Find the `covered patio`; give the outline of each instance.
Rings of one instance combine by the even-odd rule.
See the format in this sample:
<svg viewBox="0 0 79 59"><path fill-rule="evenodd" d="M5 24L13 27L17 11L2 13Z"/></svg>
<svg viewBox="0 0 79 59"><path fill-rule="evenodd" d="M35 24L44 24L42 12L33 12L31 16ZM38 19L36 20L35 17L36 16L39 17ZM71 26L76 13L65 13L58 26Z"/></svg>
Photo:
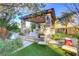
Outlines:
<svg viewBox="0 0 79 59"><path fill-rule="evenodd" d="M33 35L35 34L33 34L29 37L28 35L28 37L33 39L34 38L35 41L43 43L42 42L44 43L45 41L45 43L49 41L50 39L51 31L53 34L54 30L53 32L54 28L54 24L56 19L55 14L54 8L52 8L50 9L41 11L28 15L25 16L20 19L22 19L21 22L21 32L24 34L26 34L26 26L25 28L26 21L32 22L36 24L36 28L34 30L35 33L36 31L37 37L33 37ZM28 39L27 38L27 40L28 40Z"/></svg>

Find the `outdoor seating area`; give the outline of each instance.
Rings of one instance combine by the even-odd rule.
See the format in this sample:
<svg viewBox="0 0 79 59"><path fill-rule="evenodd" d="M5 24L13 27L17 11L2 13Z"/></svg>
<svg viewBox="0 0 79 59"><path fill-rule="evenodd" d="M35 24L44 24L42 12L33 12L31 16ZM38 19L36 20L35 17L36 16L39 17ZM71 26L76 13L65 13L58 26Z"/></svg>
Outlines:
<svg viewBox="0 0 79 59"><path fill-rule="evenodd" d="M61 10L61 8L62 7L62 8L67 8L62 5L63 6L60 5L62 4L57 4L45 3L47 4L42 3L38 4L39 3L28 4L30 3L26 4L12 4L6 3L8 4L2 3L4 4L0 4L0 55L5 56L78 56L79 54L79 23L77 22L78 20L79 22L78 17L76 14L78 14L77 12L75 13L72 12L68 9L67 11L63 10ZM76 5L72 4L73 8L75 6L77 9ZM56 6L61 6L60 8ZM77 18L73 18L76 16ZM66 4L63 5L67 6ZM69 8L71 5L70 3ZM50 4L51 6L49 9ZM59 10L57 9L58 8L59 8ZM74 9L73 11L75 12ZM53 6L55 6L57 7L55 7ZM58 14L59 12L59 16Z"/></svg>

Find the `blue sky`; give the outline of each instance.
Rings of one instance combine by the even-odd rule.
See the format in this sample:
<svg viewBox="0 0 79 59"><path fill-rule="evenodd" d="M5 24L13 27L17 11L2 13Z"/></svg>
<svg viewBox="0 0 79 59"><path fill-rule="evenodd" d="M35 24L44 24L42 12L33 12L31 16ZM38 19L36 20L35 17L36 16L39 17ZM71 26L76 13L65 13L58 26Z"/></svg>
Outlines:
<svg viewBox="0 0 79 59"><path fill-rule="evenodd" d="M46 9L54 8L56 16L61 16L61 11L62 13L65 9L66 10L65 4L60 4L62 3L58 4L60 3L48 3L45 8Z"/></svg>

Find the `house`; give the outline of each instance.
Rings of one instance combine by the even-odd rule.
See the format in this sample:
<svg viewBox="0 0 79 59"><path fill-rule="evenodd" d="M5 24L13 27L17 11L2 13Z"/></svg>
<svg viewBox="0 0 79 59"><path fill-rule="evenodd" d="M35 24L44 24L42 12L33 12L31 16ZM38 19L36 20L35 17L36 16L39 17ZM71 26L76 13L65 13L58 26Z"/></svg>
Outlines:
<svg viewBox="0 0 79 59"><path fill-rule="evenodd" d="M74 34L79 33L79 26L78 26L73 23L68 23L67 27L64 26L66 25L62 25L61 23L55 23L55 26L56 32L61 32L66 33L66 29L67 28L67 34Z"/></svg>

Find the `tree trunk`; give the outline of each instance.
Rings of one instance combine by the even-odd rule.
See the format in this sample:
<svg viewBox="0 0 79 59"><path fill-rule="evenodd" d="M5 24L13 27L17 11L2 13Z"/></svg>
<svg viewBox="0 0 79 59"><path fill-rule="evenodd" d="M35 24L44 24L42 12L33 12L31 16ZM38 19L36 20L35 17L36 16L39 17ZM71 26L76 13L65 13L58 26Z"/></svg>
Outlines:
<svg viewBox="0 0 79 59"><path fill-rule="evenodd" d="M67 32L67 24L65 27L65 34L69 34Z"/></svg>
<svg viewBox="0 0 79 59"><path fill-rule="evenodd" d="M0 37L5 40L8 36L8 32L6 28L4 27L0 27Z"/></svg>
<svg viewBox="0 0 79 59"><path fill-rule="evenodd" d="M77 48L77 56L79 56L79 41L78 39Z"/></svg>

